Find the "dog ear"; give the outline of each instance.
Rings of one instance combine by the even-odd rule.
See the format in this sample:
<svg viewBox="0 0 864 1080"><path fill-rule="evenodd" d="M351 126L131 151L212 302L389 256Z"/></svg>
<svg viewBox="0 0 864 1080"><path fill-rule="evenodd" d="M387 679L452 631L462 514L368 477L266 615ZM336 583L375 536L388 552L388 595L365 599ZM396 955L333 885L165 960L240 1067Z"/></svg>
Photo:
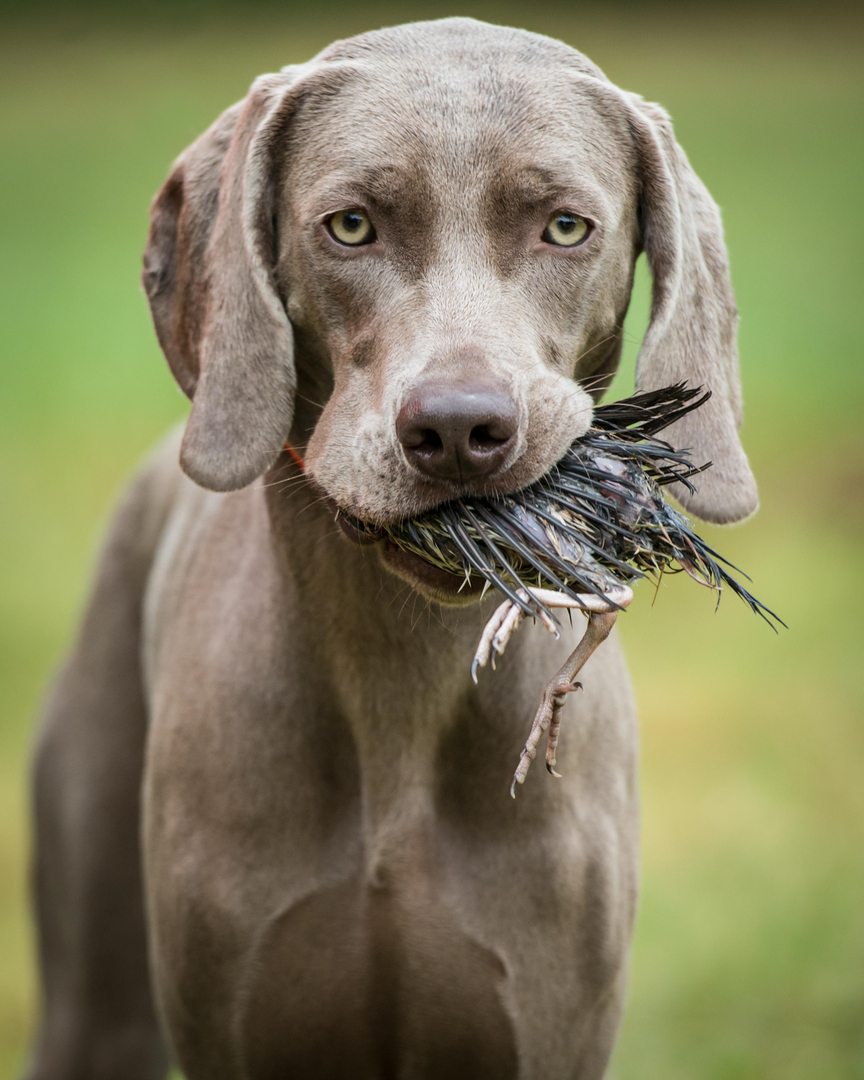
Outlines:
<svg viewBox="0 0 864 1080"><path fill-rule="evenodd" d="M698 492L694 495L677 484L673 494L691 512L704 520L721 523L738 521L753 513L759 504L756 484L737 434L742 420L741 392L736 339L737 316L719 210L675 140L670 118L661 108L628 94L633 110L633 127L641 157L641 206L642 242L653 277L653 300L650 324L637 360L636 378L637 390L653 389L681 381L712 390L711 400L670 427L664 437L677 446L691 449L698 465L711 460L714 466L697 478Z"/></svg>
<svg viewBox="0 0 864 1080"><path fill-rule="evenodd" d="M274 195L275 150L294 101L289 93L296 80L292 68L255 81L246 99L228 110L181 155L153 204L143 277L159 342L181 389L194 401L181 448L181 466L194 481L209 489L227 492L249 484L273 464L291 428L295 382L292 329L272 277L275 260Z"/></svg>

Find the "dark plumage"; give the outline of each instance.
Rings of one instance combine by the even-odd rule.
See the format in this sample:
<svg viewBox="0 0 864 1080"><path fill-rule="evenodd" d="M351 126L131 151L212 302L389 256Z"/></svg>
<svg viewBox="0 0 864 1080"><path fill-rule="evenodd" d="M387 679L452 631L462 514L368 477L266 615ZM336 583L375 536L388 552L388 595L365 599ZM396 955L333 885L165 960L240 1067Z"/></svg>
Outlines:
<svg viewBox="0 0 864 1080"><path fill-rule="evenodd" d="M682 415L700 407L711 395L682 383L597 407L591 429L573 444L558 464L538 481L516 493L495 498L464 498L445 503L422 515L381 529L393 542L438 567L466 578L478 573L528 615L556 616L541 601L519 594L526 587L553 589L574 598L581 593L606 598L608 593L641 577L682 571L718 592L726 585L769 623L782 621L752 595L728 571L736 569L693 532L686 518L664 500L662 488L677 481L692 489L691 478L712 464L694 465L687 450L678 450L655 436Z"/></svg>

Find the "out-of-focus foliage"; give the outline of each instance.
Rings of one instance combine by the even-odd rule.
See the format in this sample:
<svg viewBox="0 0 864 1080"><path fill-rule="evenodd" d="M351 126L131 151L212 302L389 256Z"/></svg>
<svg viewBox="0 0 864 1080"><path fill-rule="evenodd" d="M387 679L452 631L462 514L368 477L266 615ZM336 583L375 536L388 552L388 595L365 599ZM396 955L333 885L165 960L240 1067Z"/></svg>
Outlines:
<svg viewBox="0 0 864 1080"><path fill-rule="evenodd" d="M3 369L0 402L0 679L0 1075L11 1075L22 1056L35 1006L32 943L25 903L28 836L26 773L33 718L43 688L73 631L99 534L117 490L148 446L186 410L157 349L137 279L150 199L176 155L261 72L304 59L334 38L386 23L450 13L471 14L552 34L587 52L617 83L664 104L674 116L680 141L723 209L742 318L740 335L747 410L744 438L761 485L763 508L753 521L711 540L755 578L755 591L791 625L777 637L731 598L714 615L711 595L672 582L653 604L647 592L622 621L643 720L644 886L634 951L632 995L614 1070L617 1080L839 1080L864 1077L864 802L860 611L864 478L861 339L862 145L861 23L830 8L767 11L643 5L559 10L471 4L456 9L392 3L293 13L283 5L136 9L133 23L107 5L89 14L51 5L0 33L0 360ZM629 391L636 345L647 318L648 282L643 269L628 322L627 362L614 392Z"/></svg>

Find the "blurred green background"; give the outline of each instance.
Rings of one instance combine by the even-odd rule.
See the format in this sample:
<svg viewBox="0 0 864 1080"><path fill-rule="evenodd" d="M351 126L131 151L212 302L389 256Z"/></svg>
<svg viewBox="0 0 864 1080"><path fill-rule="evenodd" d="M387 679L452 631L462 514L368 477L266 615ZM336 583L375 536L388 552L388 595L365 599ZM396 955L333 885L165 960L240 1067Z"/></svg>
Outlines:
<svg viewBox="0 0 864 1080"><path fill-rule="evenodd" d="M743 437L762 488L762 510L742 528L706 533L755 578L755 591L791 625L778 637L731 599L714 615L711 595L673 580L651 607L649 591L622 622L641 710L643 739L643 893L635 941L630 1005L612 1072L616 1080L800 1080L864 1078L864 739L859 618L864 482L862 304L862 23L852 13L829 6L766 9L647 4L519 8L505 4L402 4L344 6L231 5L71 8L56 4L8 16L0 36L0 362L0 680L0 1076L15 1074L34 1014L33 940L26 906L28 749L40 696L75 627L97 543L115 495L144 452L186 409L159 354L137 279L150 199L176 155L262 72L305 59L331 40L380 25L443 14L469 14L558 36L585 52L619 84L667 106L680 140L723 210L742 319L740 337L747 412ZM628 323L627 361L614 393L631 388L633 359L646 320L648 284L643 268Z"/></svg>

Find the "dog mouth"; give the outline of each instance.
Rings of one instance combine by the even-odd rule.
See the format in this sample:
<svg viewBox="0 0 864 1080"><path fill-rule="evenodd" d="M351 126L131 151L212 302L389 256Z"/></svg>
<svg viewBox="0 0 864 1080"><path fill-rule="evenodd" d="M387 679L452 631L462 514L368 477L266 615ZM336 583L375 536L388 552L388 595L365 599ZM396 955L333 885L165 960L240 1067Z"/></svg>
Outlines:
<svg viewBox="0 0 864 1080"><path fill-rule="evenodd" d="M389 569L421 592L432 594L434 598L443 602L456 603L469 603L480 597L484 589L485 582L474 574L470 580L464 576L457 576L431 564L418 555L401 548L388 538L384 540L380 550L381 559Z"/></svg>
<svg viewBox="0 0 864 1080"><path fill-rule="evenodd" d="M401 547L388 537L386 531L351 515L334 504L336 520L347 539L353 543L362 546L375 546L382 561L389 570L407 582L418 591L442 602L452 604L471 603L482 594L485 583L474 574L469 581L464 575L456 575L432 564L420 556Z"/></svg>

